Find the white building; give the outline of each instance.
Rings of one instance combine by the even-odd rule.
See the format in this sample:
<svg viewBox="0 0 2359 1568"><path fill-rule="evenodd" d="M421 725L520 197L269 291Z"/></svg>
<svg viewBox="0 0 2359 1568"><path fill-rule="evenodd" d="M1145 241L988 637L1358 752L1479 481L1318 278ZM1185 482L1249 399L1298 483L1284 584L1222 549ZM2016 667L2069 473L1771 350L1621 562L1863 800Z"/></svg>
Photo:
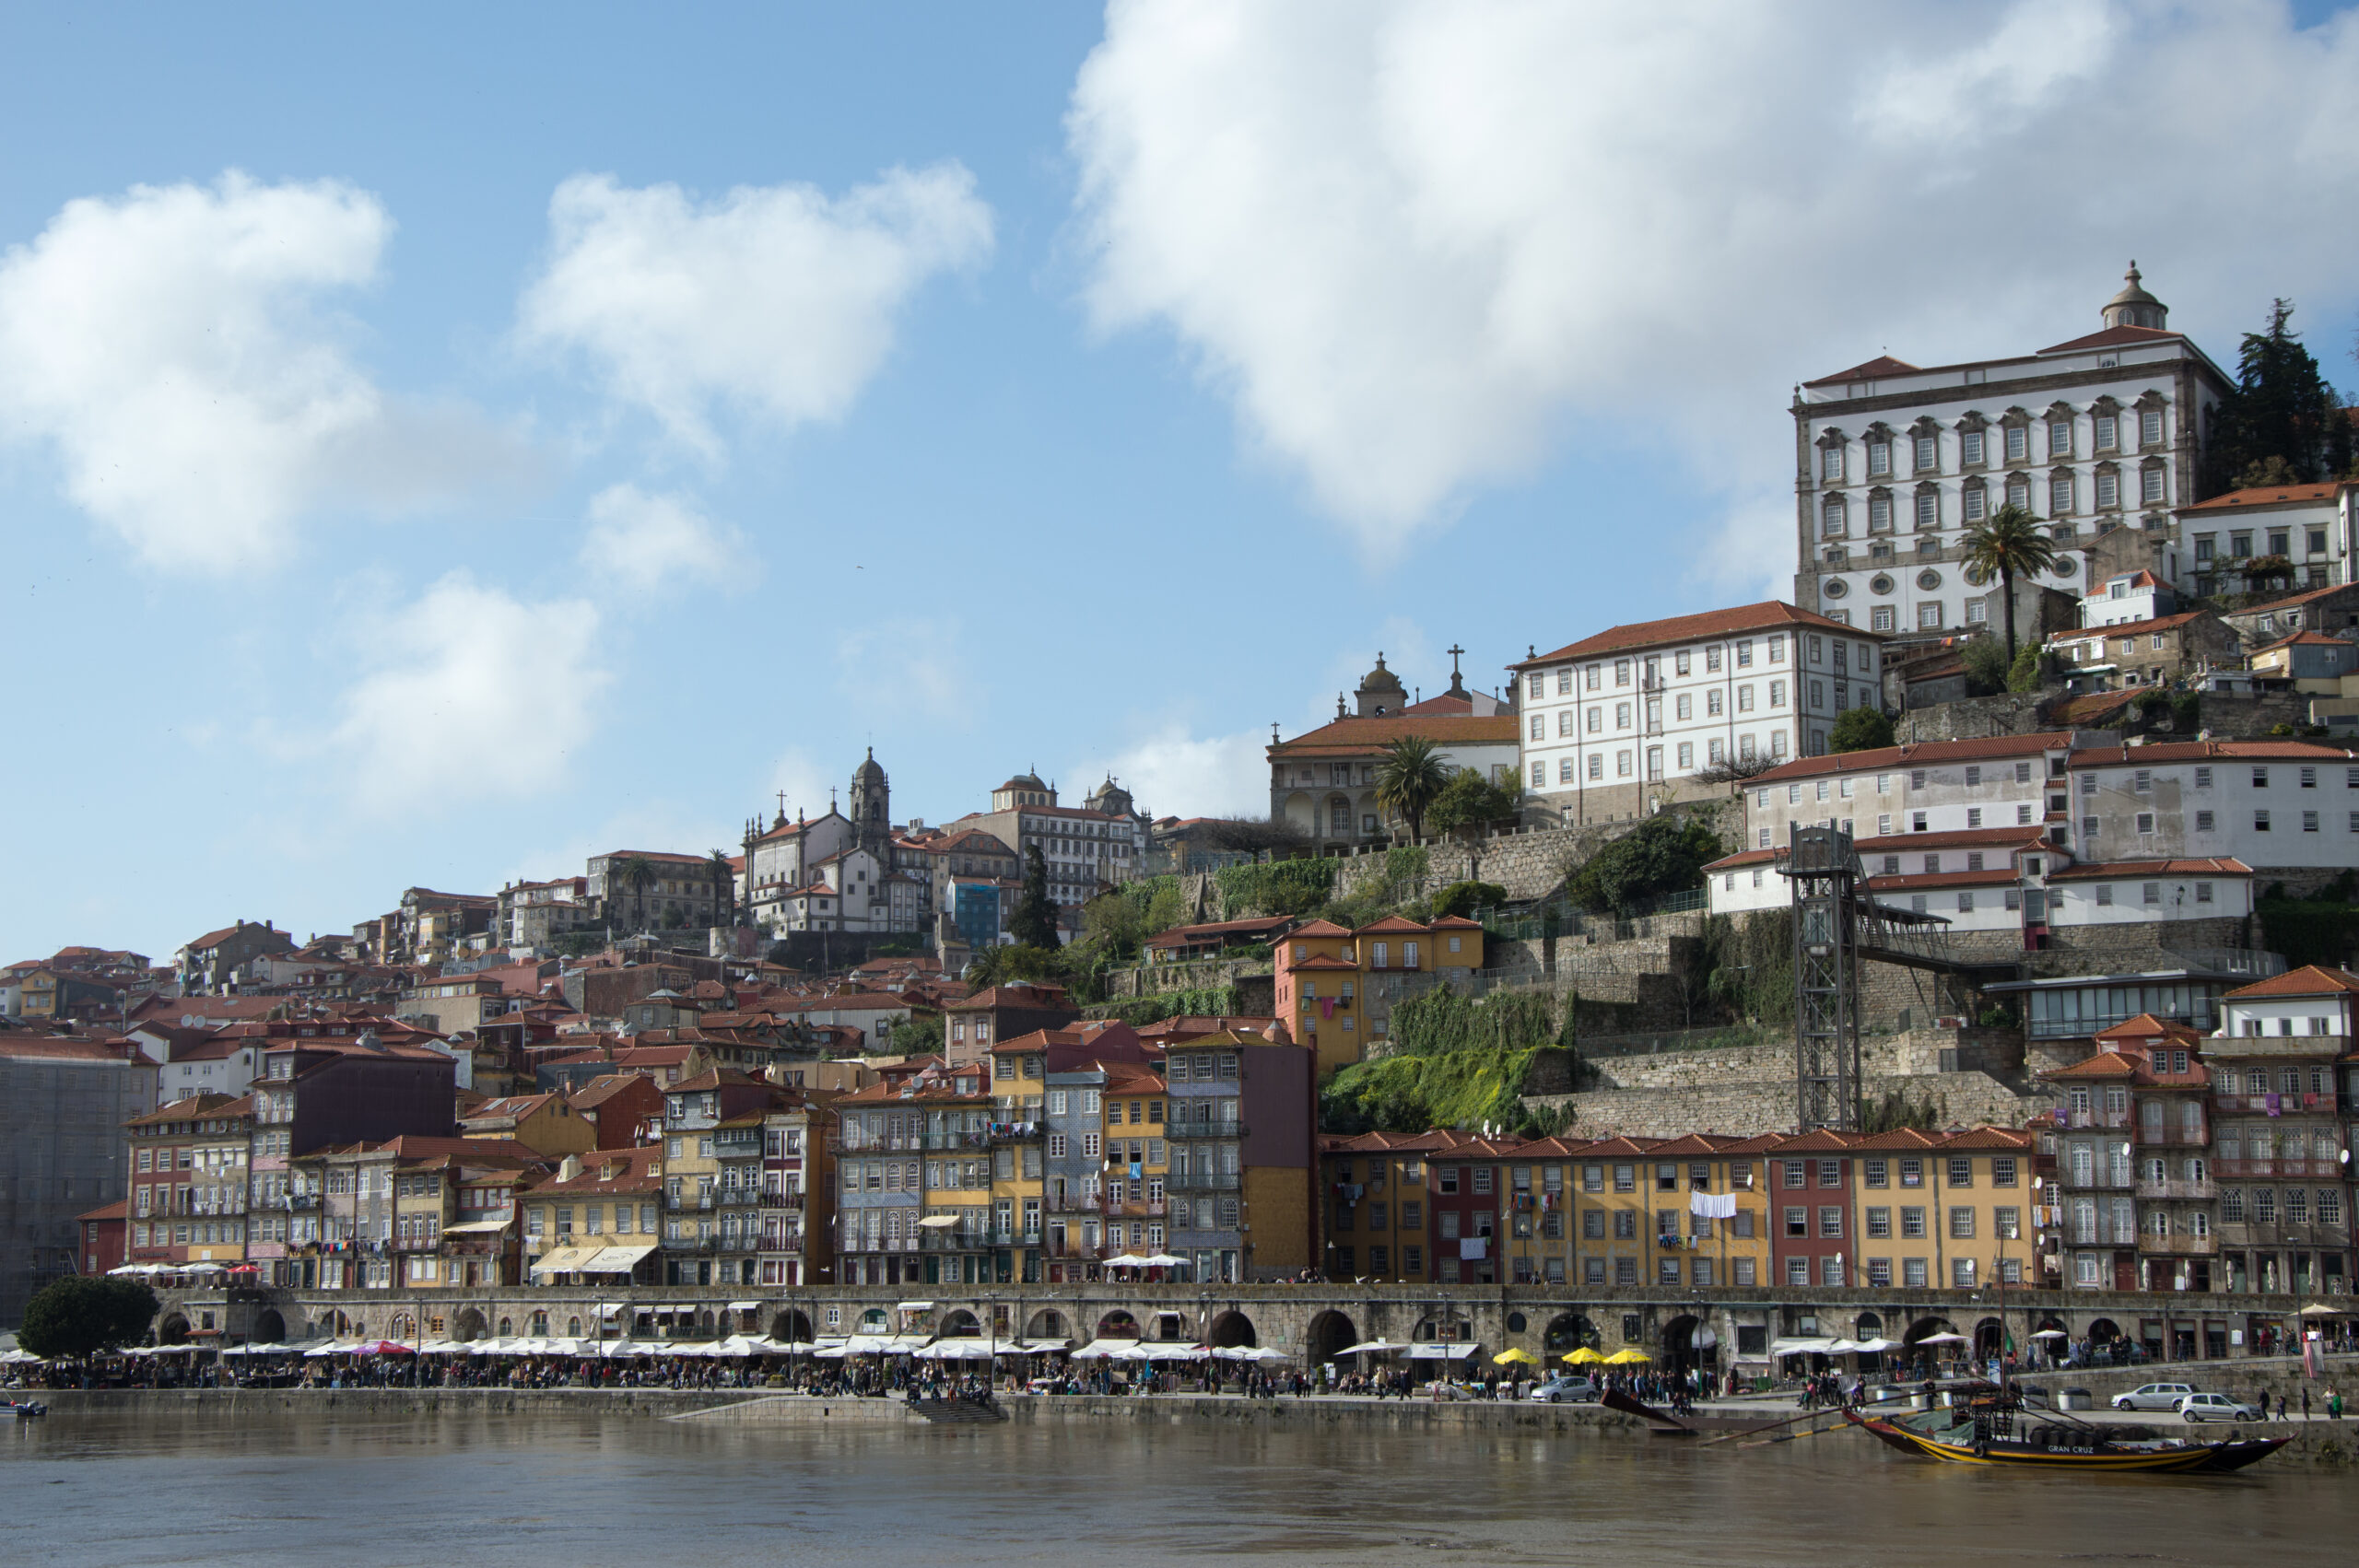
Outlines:
<svg viewBox="0 0 2359 1568"><path fill-rule="evenodd" d="M924 927L928 890L917 878L891 872L873 851L856 845L811 863L808 881L798 885L769 884L757 888L752 912L756 922L776 934L809 930L916 933Z"/></svg>
<svg viewBox="0 0 2359 1568"><path fill-rule="evenodd" d="M1880 705L1881 638L1774 601L1618 627L1509 666L1520 686L1520 766L1528 802L1555 811L1567 825L1627 816L1676 799L1706 793L1693 775L1733 759L1814 756L1825 751L1827 731L1842 710Z"/></svg>
<svg viewBox="0 0 2359 1568"><path fill-rule="evenodd" d="M2125 523L2167 537L2175 506L2196 494L2201 433L2230 381L2189 339L2166 329L2166 308L2141 287L2134 263L2126 287L2102 308L2102 330L2023 357L1922 368L1884 356L1796 389L1798 603L1853 625L1885 632L1932 633L1988 620L1990 587L1967 583L1961 564L1964 533L2008 501L2042 517L2062 548L2050 587L2085 593L2084 545L2108 528Z"/></svg>
<svg viewBox="0 0 2359 1568"><path fill-rule="evenodd" d="M2350 583L2355 528L2359 528L2359 482L2341 482L2236 490L2178 509L2177 518L2198 593L2247 591L2246 564L2258 559L2282 559L2291 566L2290 588L2298 591Z"/></svg>
<svg viewBox="0 0 2359 1568"><path fill-rule="evenodd" d="M2309 742L2267 741L2180 743L2079 749L2070 756L2071 840L2082 858L2120 860L2223 857L2236 859L2266 875L2284 872L2334 872L2359 864L2359 754Z"/></svg>
<svg viewBox="0 0 2359 1568"><path fill-rule="evenodd" d="M2177 594L2150 571L2142 569L2109 577L2097 591L2081 600L2080 623L2083 627L2097 627L2154 620L2177 613Z"/></svg>

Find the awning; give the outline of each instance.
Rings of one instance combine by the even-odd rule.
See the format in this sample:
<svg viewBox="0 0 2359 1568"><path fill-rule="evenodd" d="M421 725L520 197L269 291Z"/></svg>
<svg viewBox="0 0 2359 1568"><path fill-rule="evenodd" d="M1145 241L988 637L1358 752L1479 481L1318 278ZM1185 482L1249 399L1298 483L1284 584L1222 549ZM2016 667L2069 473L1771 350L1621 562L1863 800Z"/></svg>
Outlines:
<svg viewBox="0 0 2359 1568"><path fill-rule="evenodd" d="M921 1218L917 1223L921 1227L930 1229L945 1229L959 1226L962 1223L961 1217L955 1214L936 1214Z"/></svg>
<svg viewBox="0 0 2359 1568"><path fill-rule="evenodd" d="M656 1248L654 1243L636 1246L608 1247L593 1251L584 1248L585 1260L578 1266L580 1271L600 1273L628 1273Z"/></svg>
<svg viewBox="0 0 2359 1568"><path fill-rule="evenodd" d="M578 1271L581 1267L586 1249L571 1246L563 1246L556 1249L533 1263L530 1271L535 1274Z"/></svg>
<svg viewBox="0 0 2359 1568"><path fill-rule="evenodd" d="M1414 1361L1455 1361L1468 1359L1474 1355L1480 1348L1478 1344L1472 1342L1430 1342L1412 1344L1407 1351L1407 1359Z"/></svg>
<svg viewBox="0 0 2359 1568"><path fill-rule="evenodd" d="M1120 1356L1127 1356L1137 1341L1129 1340L1097 1340L1071 1352L1071 1358L1076 1360L1106 1359Z"/></svg>
<svg viewBox="0 0 2359 1568"><path fill-rule="evenodd" d="M921 1313L933 1311L936 1304L930 1301L912 1301L898 1304L898 1310L906 1313Z"/></svg>
<svg viewBox="0 0 2359 1568"><path fill-rule="evenodd" d="M483 1235L495 1234L508 1230L513 1223L513 1219L499 1219L462 1223L442 1227L442 1235Z"/></svg>
<svg viewBox="0 0 2359 1568"><path fill-rule="evenodd" d="M761 1304L755 1301L736 1301L727 1304L727 1310L733 1312L758 1311Z"/></svg>
<svg viewBox="0 0 2359 1568"><path fill-rule="evenodd" d="M1837 1341L1831 1338L1810 1337L1806 1338L1778 1338L1771 1342L1769 1353L1774 1358L1795 1354L1823 1354L1842 1353L1836 1350Z"/></svg>
<svg viewBox="0 0 2359 1568"><path fill-rule="evenodd" d="M1409 1348L1404 1344L1391 1342L1379 1339L1356 1344L1333 1352L1337 1357L1367 1353L1391 1353Z"/></svg>

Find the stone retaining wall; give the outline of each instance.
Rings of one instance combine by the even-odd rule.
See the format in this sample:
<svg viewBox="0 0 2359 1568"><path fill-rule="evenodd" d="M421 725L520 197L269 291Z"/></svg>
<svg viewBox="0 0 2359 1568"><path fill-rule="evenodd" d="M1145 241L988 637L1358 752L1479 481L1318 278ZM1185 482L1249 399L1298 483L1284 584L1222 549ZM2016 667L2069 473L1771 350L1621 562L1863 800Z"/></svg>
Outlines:
<svg viewBox="0 0 2359 1568"><path fill-rule="evenodd" d="M1778 1063L1762 1060L1757 1077L1714 1082L1703 1074L1694 1083L1530 1097L1528 1105L1568 1107L1573 1117L1566 1136L1593 1138L1619 1135L1668 1138L1696 1131L1742 1136L1796 1129L1797 1109L1792 1053L1788 1049ZM1869 1073L1862 1092L1872 1102L1896 1090L1913 1103L1932 1101L1943 1127L1988 1124L2019 1128L2029 1116L2051 1107L2052 1098L2023 1096L2004 1082L1979 1073Z"/></svg>

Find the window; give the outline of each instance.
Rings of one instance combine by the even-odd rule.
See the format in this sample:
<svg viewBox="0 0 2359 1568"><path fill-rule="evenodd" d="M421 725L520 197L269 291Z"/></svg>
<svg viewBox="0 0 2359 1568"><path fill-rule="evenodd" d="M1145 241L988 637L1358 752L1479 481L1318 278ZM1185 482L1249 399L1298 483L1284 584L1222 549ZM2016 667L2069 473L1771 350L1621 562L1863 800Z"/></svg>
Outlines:
<svg viewBox="0 0 2359 1568"><path fill-rule="evenodd" d="M1843 1209L1838 1206L1824 1206L1819 1209L1819 1235L1823 1238L1840 1238L1843 1235Z"/></svg>
<svg viewBox="0 0 2359 1568"><path fill-rule="evenodd" d="M2254 811L2254 832L2264 833L2271 831L2270 813L2266 808Z"/></svg>
<svg viewBox="0 0 2359 1568"><path fill-rule="evenodd" d="M1904 1238L1914 1239L1923 1238L1927 1235L1926 1210L1921 1207L1902 1207L1901 1211L1902 1235Z"/></svg>
<svg viewBox="0 0 2359 1568"><path fill-rule="evenodd" d="M1903 1281L1905 1288L1924 1289L1928 1282L1928 1265L1926 1259L1919 1258L1903 1259Z"/></svg>
<svg viewBox="0 0 2359 1568"><path fill-rule="evenodd" d="M1809 1232L1807 1209L1801 1206L1790 1206L1784 1209L1785 1235L1790 1238L1807 1238Z"/></svg>
<svg viewBox="0 0 2359 1568"><path fill-rule="evenodd" d="M2018 424L2008 427L2004 433L2004 450L2006 458L2010 461L2022 461L2028 456L2028 430L2026 426Z"/></svg>

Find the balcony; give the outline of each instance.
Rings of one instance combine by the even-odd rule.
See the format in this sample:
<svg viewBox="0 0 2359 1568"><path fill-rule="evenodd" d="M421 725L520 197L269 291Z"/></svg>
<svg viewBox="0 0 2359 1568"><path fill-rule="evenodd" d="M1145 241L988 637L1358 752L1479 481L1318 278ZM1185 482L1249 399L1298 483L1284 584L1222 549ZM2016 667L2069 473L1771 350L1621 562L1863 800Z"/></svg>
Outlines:
<svg viewBox="0 0 2359 1568"><path fill-rule="evenodd" d="M2141 1177L2135 1187L2136 1197L2144 1199L2212 1200L2218 1196L2216 1183L2211 1179L2169 1178L2158 1180Z"/></svg>
<svg viewBox="0 0 2359 1568"><path fill-rule="evenodd" d="M1209 1122L1168 1123L1164 1136L1171 1141L1235 1141L1246 1135L1248 1128L1240 1121L1217 1120Z"/></svg>
<svg viewBox="0 0 2359 1568"><path fill-rule="evenodd" d="M762 1192L758 1197L758 1206L765 1209L800 1211L805 1208L806 1195L802 1193Z"/></svg>
<svg viewBox="0 0 2359 1568"><path fill-rule="evenodd" d="M2070 1192L2109 1191L2128 1191L2135 1185L2131 1173L2121 1170L2099 1170L2085 1176L2060 1176L2055 1182L2057 1188Z"/></svg>
<svg viewBox="0 0 2359 1568"><path fill-rule="evenodd" d="M2131 1123L2130 1113L2126 1109L2118 1111L2093 1108L2080 1111L2066 1110L2062 1115L2066 1126L2071 1129L2128 1129Z"/></svg>
<svg viewBox="0 0 2359 1568"><path fill-rule="evenodd" d="M2134 1135L2133 1141L2141 1147L2203 1147L2211 1141L2208 1132L2203 1129L2189 1129L2180 1127L2169 1127L2150 1131L2142 1127Z"/></svg>
<svg viewBox="0 0 2359 1568"><path fill-rule="evenodd" d="M663 1203L667 1211L710 1211L717 1206L717 1195L710 1191L693 1193L667 1193Z"/></svg>
<svg viewBox="0 0 2359 1568"><path fill-rule="evenodd" d="M2071 1247L2077 1248L2134 1246L2142 1239L2132 1227L2117 1227L2107 1223L2089 1228L2074 1230L2064 1244Z"/></svg>
<svg viewBox="0 0 2359 1568"><path fill-rule="evenodd" d="M985 1250L991 1244L988 1233L937 1229L922 1232L920 1237L920 1250L931 1253L962 1253Z"/></svg>
<svg viewBox="0 0 2359 1568"><path fill-rule="evenodd" d="M1178 1192L1237 1190L1240 1184L1239 1174L1235 1172L1191 1172L1180 1171L1171 1173L1165 1178L1168 1189Z"/></svg>
<svg viewBox="0 0 2359 1568"><path fill-rule="evenodd" d="M2254 1177L2286 1177L2307 1178L2338 1177L2341 1168L2339 1161L2285 1157L2268 1158L2214 1159L2212 1167L2216 1177L2249 1178Z"/></svg>
<svg viewBox="0 0 2359 1568"><path fill-rule="evenodd" d="M2198 1236L2177 1235L2165 1236L2142 1233L2136 1245L2140 1252L2154 1255L2190 1257L2215 1257L2219 1248L2218 1237L2212 1235Z"/></svg>
<svg viewBox="0 0 2359 1568"><path fill-rule="evenodd" d="M2214 1092L2214 1104L2217 1110L2283 1115L2332 1117L2337 1114L2336 1097L2330 1091L2315 1093L2263 1094Z"/></svg>
<svg viewBox="0 0 2359 1568"><path fill-rule="evenodd" d="M990 1135L983 1132L943 1132L925 1134L920 1141L925 1152L976 1152L987 1150L992 1142Z"/></svg>
<svg viewBox="0 0 2359 1568"><path fill-rule="evenodd" d="M2346 1225L2278 1220L2273 1221L2222 1222L2217 1233L2230 1246L2268 1246L2280 1245L2343 1246L2349 1244L2350 1233Z"/></svg>
<svg viewBox="0 0 2359 1568"><path fill-rule="evenodd" d="M291 1211L315 1211L320 1207L321 1198L317 1193L290 1193L283 1196L281 1202L286 1210Z"/></svg>

